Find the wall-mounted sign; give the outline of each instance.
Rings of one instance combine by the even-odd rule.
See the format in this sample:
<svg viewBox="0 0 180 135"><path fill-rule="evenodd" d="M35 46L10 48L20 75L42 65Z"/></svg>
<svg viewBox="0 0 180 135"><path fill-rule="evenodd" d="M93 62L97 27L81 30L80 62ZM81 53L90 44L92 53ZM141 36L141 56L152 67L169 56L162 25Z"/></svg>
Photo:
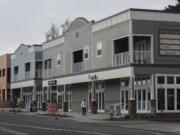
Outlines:
<svg viewBox="0 0 180 135"><path fill-rule="evenodd" d="M171 56L180 56L180 29L160 29L159 32L159 53L160 55Z"/></svg>
<svg viewBox="0 0 180 135"><path fill-rule="evenodd" d="M52 81L48 81L48 85L56 85L57 84L57 80L50 80Z"/></svg>

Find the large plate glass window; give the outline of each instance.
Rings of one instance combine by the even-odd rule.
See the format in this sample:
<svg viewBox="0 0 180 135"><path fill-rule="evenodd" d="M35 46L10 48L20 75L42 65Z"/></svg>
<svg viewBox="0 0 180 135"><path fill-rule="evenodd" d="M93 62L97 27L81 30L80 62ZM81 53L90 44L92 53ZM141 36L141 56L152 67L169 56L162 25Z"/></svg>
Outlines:
<svg viewBox="0 0 180 135"><path fill-rule="evenodd" d="M180 110L180 88L178 88L177 91L177 110Z"/></svg>
<svg viewBox="0 0 180 135"><path fill-rule="evenodd" d="M161 88L159 88L157 92L158 102L158 110L165 110L165 89Z"/></svg>
<svg viewBox="0 0 180 135"><path fill-rule="evenodd" d="M174 104L175 106L175 93L174 89L167 89L167 106L168 108L166 109L170 110L174 110L175 108Z"/></svg>

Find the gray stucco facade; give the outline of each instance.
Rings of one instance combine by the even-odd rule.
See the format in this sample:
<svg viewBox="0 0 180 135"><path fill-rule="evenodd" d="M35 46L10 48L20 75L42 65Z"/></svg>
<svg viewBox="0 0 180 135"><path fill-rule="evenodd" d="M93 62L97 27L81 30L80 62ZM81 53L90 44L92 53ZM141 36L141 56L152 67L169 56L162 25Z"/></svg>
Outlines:
<svg viewBox="0 0 180 135"><path fill-rule="evenodd" d="M12 69L18 65L20 70L24 69L24 64L33 60L42 60L43 74L43 78L41 82L43 86L42 98L43 102L54 102L58 104L59 110L65 111L66 106L69 111L81 111L80 103L83 99L87 99L87 107L88 111L93 111L95 102L97 112L116 111L125 114L133 115L137 113L153 113L176 113L180 111L180 35L180 23L179 14L150 10L130 9L98 21L89 21L84 18L78 18L73 21L67 32L53 40L48 41L43 43L42 51L28 52L29 48L26 46L20 46L15 52L15 56L12 60ZM24 71L18 77L20 82L24 80ZM31 64L32 68L32 73L30 73L30 80L34 79L33 64ZM13 79L14 71L12 70L12 84L16 83ZM117 107L120 110L110 110ZM22 57L25 52L26 56Z"/></svg>
<svg viewBox="0 0 180 135"><path fill-rule="evenodd" d="M17 101L19 97L20 98L22 103L25 107L30 107L30 105L32 102L37 100L38 102L39 107L40 107L41 101L38 97L42 98L42 60L43 56L42 49L42 45L27 45L21 44L12 55L11 58L11 83L11 100L13 100Z"/></svg>

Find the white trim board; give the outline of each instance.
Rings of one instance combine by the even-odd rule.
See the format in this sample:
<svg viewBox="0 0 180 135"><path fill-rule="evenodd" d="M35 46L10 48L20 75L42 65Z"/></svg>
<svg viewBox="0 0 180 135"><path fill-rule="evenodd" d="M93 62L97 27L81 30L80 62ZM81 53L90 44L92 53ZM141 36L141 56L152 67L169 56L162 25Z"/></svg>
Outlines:
<svg viewBox="0 0 180 135"><path fill-rule="evenodd" d="M14 83L11 83L11 89L21 88L26 87L34 86L35 82L34 80L29 80L31 81L26 81Z"/></svg>
<svg viewBox="0 0 180 135"><path fill-rule="evenodd" d="M111 70L98 72L90 73L79 75L77 75L68 77L53 79L56 80L57 80L57 85L71 84L80 83L86 82L90 82L91 80L88 78L89 74L96 74L97 76L97 81L111 79L120 78L127 77L131 76L131 73L132 67L129 67L125 68L115 69ZM47 81L43 81L43 87L49 86L48 85L48 81L50 80L45 80Z"/></svg>

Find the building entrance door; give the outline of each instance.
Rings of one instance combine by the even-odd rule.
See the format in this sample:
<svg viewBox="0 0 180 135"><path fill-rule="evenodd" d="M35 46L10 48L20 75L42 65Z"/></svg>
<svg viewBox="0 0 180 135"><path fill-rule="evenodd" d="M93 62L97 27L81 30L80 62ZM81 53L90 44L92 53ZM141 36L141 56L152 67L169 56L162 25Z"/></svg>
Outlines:
<svg viewBox="0 0 180 135"><path fill-rule="evenodd" d="M104 92L97 92L96 95L96 100L97 104L98 112L104 112Z"/></svg>
<svg viewBox="0 0 180 135"><path fill-rule="evenodd" d="M30 108L30 106L32 102L32 94L27 94L23 96L24 104L25 104L25 108Z"/></svg>
<svg viewBox="0 0 180 135"><path fill-rule="evenodd" d="M121 90L121 94L120 92L121 96L121 110L123 113L128 112L128 104L129 94L128 90Z"/></svg>
<svg viewBox="0 0 180 135"><path fill-rule="evenodd" d="M61 111L63 111L64 105L64 92L62 92L58 94L58 99L57 104L58 102L58 109Z"/></svg>
<svg viewBox="0 0 180 135"><path fill-rule="evenodd" d="M136 94L136 104L137 112L142 113L140 112L145 113L150 112L150 89L146 88L142 88L144 87L137 89L135 90Z"/></svg>

